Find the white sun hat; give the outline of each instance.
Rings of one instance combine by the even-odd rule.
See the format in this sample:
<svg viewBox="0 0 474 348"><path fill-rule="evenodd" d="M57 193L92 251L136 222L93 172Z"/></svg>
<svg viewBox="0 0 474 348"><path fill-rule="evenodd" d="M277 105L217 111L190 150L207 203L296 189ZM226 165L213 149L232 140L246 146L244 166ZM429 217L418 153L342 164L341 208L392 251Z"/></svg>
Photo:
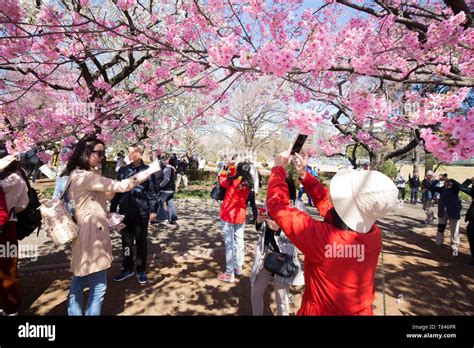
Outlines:
<svg viewBox="0 0 474 348"><path fill-rule="evenodd" d="M357 232L364 233L369 232L375 221L383 217L389 212L394 209L398 202L398 190L392 180L380 172L372 170L361 171L357 171L353 169L342 169L332 178L330 186L330 194L333 205L337 213L344 223L351 229Z"/></svg>
<svg viewBox="0 0 474 348"><path fill-rule="evenodd" d="M0 159L0 170L2 170L6 168L9 165L15 160L17 159L17 156L13 155L8 155Z"/></svg>

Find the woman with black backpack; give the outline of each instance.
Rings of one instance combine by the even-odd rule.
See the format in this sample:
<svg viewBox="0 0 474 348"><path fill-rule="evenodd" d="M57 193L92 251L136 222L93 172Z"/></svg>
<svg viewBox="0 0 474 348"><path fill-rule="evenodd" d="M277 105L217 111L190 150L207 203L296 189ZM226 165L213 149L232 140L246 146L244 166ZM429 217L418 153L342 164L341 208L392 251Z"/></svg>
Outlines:
<svg viewBox="0 0 474 348"><path fill-rule="evenodd" d="M20 163L14 155L7 155L0 159L0 199L4 198L0 204L3 208L2 214L4 222L1 227L0 234L0 243L5 251L9 253L16 250L16 253L0 255L0 303L3 309L3 315L17 315L21 304L19 288L18 259L18 254L19 250L17 232L17 215L27 207L29 202L27 184L20 174Z"/></svg>

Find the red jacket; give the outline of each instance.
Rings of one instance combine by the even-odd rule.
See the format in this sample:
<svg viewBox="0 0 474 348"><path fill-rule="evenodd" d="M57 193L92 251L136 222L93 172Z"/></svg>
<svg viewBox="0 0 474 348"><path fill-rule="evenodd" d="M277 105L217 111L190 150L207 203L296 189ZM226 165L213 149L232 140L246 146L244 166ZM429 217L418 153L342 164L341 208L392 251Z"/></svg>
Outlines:
<svg viewBox="0 0 474 348"><path fill-rule="evenodd" d="M1 227L8 222L9 218L9 214L10 215L8 210L4 192L0 187L0 227Z"/></svg>
<svg viewBox="0 0 474 348"><path fill-rule="evenodd" d="M246 212L247 200L250 190L248 187L239 187L242 179L236 179L232 181L228 180L226 171L222 171L219 180L220 185L227 190L221 207L220 218L225 221L234 224L244 224L246 219ZM231 176L235 176L235 167L230 167Z"/></svg>
<svg viewBox="0 0 474 348"><path fill-rule="evenodd" d="M305 256L304 264L305 286L302 302L298 315L373 315L372 306L374 299L374 279L377 266L377 262L382 246L380 229L375 224L367 234L350 231L337 229L332 223L332 215L326 215L332 207L329 197L329 191L316 179L312 176L307 174L302 182L303 186L324 219L324 222L314 220L307 214L295 208L290 206L288 190L285 180L285 171L283 167L275 167L272 171L268 185L267 204L269 213L278 224L288 237Z"/></svg>

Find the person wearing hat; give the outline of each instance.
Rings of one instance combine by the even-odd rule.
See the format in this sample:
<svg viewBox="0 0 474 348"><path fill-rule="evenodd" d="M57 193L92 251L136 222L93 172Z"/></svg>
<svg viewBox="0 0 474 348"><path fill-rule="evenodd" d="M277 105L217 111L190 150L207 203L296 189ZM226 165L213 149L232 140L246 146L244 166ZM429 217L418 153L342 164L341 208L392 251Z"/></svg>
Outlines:
<svg viewBox="0 0 474 348"><path fill-rule="evenodd" d="M4 197L4 209L9 216L1 227L0 240L0 244L4 250L18 250L18 241L16 231L17 222L16 213L20 212L26 208L29 202L27 184L18 173L20 169L19 162L16 156L12 155L8 155L0 158L0 191ZM17 315L21 302L19 287L18 260L18 252L14 255L3 255L0 258L0 304L2 307L4 315Z"/></svg>
<svg viewBox="0 0 474 348"><path fill-rule="evenodd" d="M372 305L375 297L374 282L378 259L382 246L381 232L375 221L383 217L397 205L398 189L388 177L376 170L358 171L352 169L342 169L333 177L329 190L315 178L306 172L307 155L294 154L298 161L292 161L301 182L312 198L324 221L319 221L290 205L287 185L285 179L286 172L285 168L290 162L290 149L277 156L269 179L267 199L268 212L298 249L305 255L304 272L306 286L298 315L373 315Z"/></svg>

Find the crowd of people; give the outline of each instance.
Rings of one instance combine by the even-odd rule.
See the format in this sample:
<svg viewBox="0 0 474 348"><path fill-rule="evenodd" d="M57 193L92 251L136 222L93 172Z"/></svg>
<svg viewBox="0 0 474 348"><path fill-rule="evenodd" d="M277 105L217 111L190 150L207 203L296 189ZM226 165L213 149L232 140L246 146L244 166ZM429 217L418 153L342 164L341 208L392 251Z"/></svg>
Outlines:
<svg viewBox="0 0 474 348"><path fill-rule="evenodd" d="M244 237L246 224L252 225L259 234L250 275L252 311L254 315L262 315L264 310L264 294L269 282L274 283L278 315L289 315L289 289L291 285L306 285L298 315L373 315L375 273L382 246L381 232L376 222L397 206L400 198L404 199L403 177L394 182L385 175L366 166L360 171L348 168L337 172L327 189L318 179L319 173L308 165L308 156L303 152L291 155L288 149L275 157L263 206L256 205L256 196L261 186L261 178L251 157L238 162L235 157L222 159L217 170L218 182L225 192L219 215L225 249L225 269L215 276L221 281L231 283L244 274ZM123 215L122 244L122 270L112 278L117 283L134 276L140 284L147 284L147 239L149 224L163 218L166 204L168 212L167 221L173 227L178 219L173 197L181 182L187 187L189 167L199 168L199 162L188 154L180 158L175 154L165 153L148 165L143 162L144 146L138 143L129 145L127 157L123 152L117 155L116 179L106 178L101 171L105 158L106 144L94 136L87 136L64 150L70 152L69 159L57 179L54 197L63 197L71 206L70 212L79 228L78 237L72 241L71 271L72 277L67 303L68 315L83 315L84 288L90 289L84 315L100 315L107 288L107 271L112 265L112 245L108 218L112 213ZM461 184L445 175L439 180L434 180L434 173L428 172L421 184L417 176L409 177L411 201L415 204L420 186L428 224L433 221L432 203L438 193L438 228L436 243L442 245L446 225L450 225L452 249L458 251L460 211L459 190L473 195L472 178ZM19 157L2 152L0 156L0 242L19 246L16 235L17 215L29 204L28 189ZM0 302L6 315L17 315L21 303L19 292L18 257L0 258ZM472 204L466 216L470 248L474 252L474 209ZM312 219L301 200L303 192L309 197L308 205L316 208L323 220ZM252 207L252 219L247 219L247 205ZM289 170L297 174L297 185ZM304 265L300 261L299 254L304 255Z"/></svg>
<svg viewBox="0 0 474 348"><path fill-rule="evenodd" d="M461 214L462 206L460 196L460 192L464 192L472 197L472 188L469 187L474 179L474 178L468 179L461 183L449 177L447 173L441 174L436 179L436 175L432 170L428 170L424 178L421 182L417 174L409 175L408 183L410 190L410 203L416 205L419 201L419 193L421 189L421 199L422 207L426 215L426 219L422 222L428 225L432 224L435 219L438 219L436 239L435 240L436 245L440 246L444 244L445 237L444 233L449 223L450 237L450 243L454 256L458 255L460 242L459 235L459 227L461 219ZM394 180L399 191L398 199L402 201L405 201L405 189L407 181L400 172ZM474 237L472 230L472 225L468 223L467 232L472 257L469 264L474 265L473 245ZM465 218L466 222L472 221L474 212L471 205L466 214ZM437 213L432 209L437 204Z"/></svg>

